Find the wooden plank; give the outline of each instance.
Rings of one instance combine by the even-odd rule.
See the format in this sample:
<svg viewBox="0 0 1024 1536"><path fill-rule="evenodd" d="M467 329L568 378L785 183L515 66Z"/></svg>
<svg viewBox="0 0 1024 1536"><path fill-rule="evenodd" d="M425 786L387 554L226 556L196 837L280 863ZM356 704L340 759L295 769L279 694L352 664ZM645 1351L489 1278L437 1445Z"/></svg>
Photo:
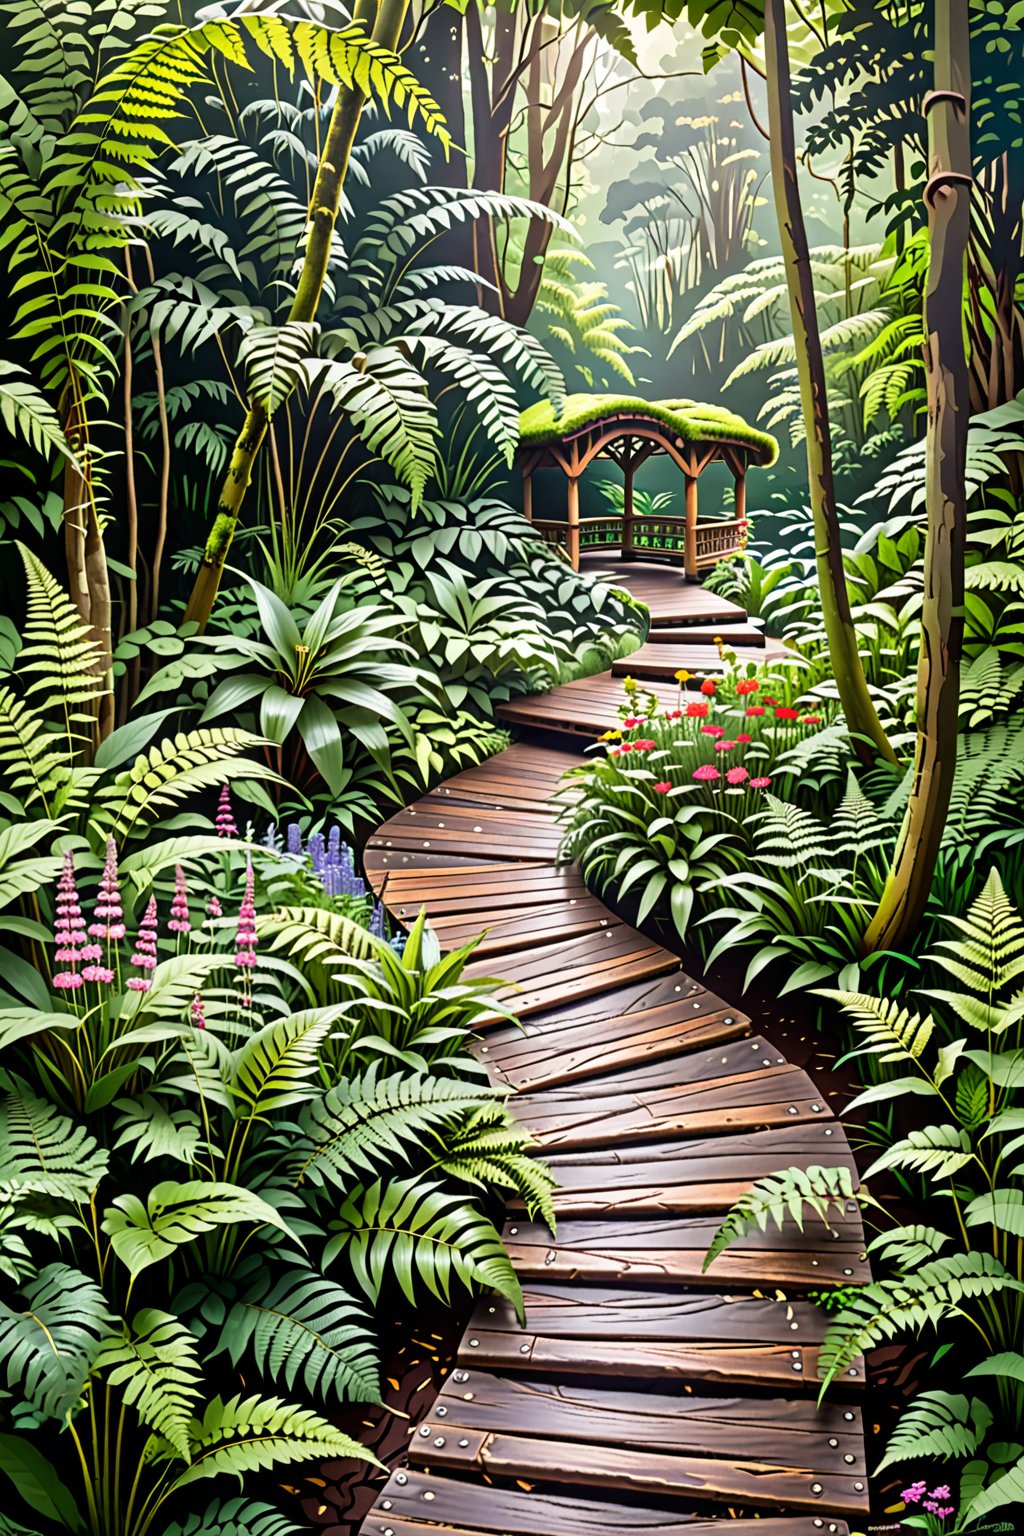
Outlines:
<svg viewBox="0 0 1024 1536"><path fill-rule="evenodd" d="M512 1306L499 1298L480 1301L460 1345L459 1367L542 1373L551 1380L577 1376L679 1381L727 1386L746 1385L817 1394L819 1349L830 1319L821 1309L806 1303L700 1293L669 1293L575 1285L531 1285L524 1290L527 1325L521 1328Z"/></svg>
<svg viewBox="0 0 1024 1536"><path fill-rule="evenodd" d="M528 1127L546 1150L657 1139L671 1135L688 1137L715 1131L754 1130L832 1118L827 1105L804 1072L786 1063L707 1082L683 1082L667 1088L630 1090L624 1093L605 1093L606 1078L577 1087L572 1097L549 1090L516 1098L512 1106L516 1119ZM672 1061L657 1064L668 1072L682 1064Z"/></svg>
<svg viewBox="0 0 1024 1536"><path fill-rule="evenodd" d="M687 1496L702 1503L740 1505L753 1508L788 1508L811 1511L824 1507L842 1514L867 1514L868 1504L865 1478L797 1466L778 1467L756 1459L727 1461L699 1455L674 1455L624 1448L611 1444L579 1444L551 1441L502 1432L467 1431L463 1434L447 1434L444 1419L425 1423L429 1441L410 1441L410 1461L414 1464L467 1471L478 1470L488 1477L543 1480L557 1485L580 1484L605 1490L619 1489L634 1494L675 1497Z"/></svg>
<svg viewBox="0 0 1024 1536"><path fill-rule="evenodd" d="M667 625L651 627L646 644L683 644L714 643L717 637L729 646L742 645L763 648L766 638L763 629L750 619L743 622L731 621L708 625L699 623L685 624L674 627Z"/></svg>
<svg viewBox="0 0 1024 1536"><path fill-rule="evenodd" d="M626 1144L605 1150L585 1150L547 1156L558 1185L552 1195L557 1215L603 1214L621 1210L636 1213L677 1213L725 1211L758 1179L792 1166L804 1168L827 1163L846 1166L856 1179L856 1165L843 1135L833 1126L807 1125L696 1139L681 1146L673 1142Z"/></svg>
<svg viewBox="0 0 1024 1536"><path fill-rule="evenodd" d="M539 1489L495 1488L411 1470L393 1473L361 1529L369 1536L425 1536L430 1529L455 1536L478 1532L498 1533L502 1536L722 1536L722 1526L679 1510L601 1501L582 1493L569 1497ZM738 1520L729 1522L728 1536L822 1536L848 1536L848 1526L837 1518L819 1528L808 1518L777 1520L767 1518L754 1521Z"/></svg>
<svg viewBox="0 0 1024 1536"><path fill-rule="evenodd" d="M686 670L696 679L722 676L724 665L717 648L710 642L699 644L671 644L647 643L627 657L613 663L612 674L616 678L630 676L644 681L651 680L673 681L677 671ZM739 664L753 663L758 666L765 666L769 656L762 641L761 647L737 646L734 653Z"/></svg>
<svg viewBox="0 0 1024 1536"><path fill-rule="evenodd" d="M498 706L497 714L505 723L522 727L527 726L594 737L619 726L618 706L625 700L621 680L606 674L597 680L585 679L558 685L547 693L511 700ZM649 689L657 698L659 707L666 710L676 707L678 692L676 684L652 681ZM710 675L721 676L721 666Z"/></svg>
<svg viewBox="0 0 1024 1536"><path fill-rule="evenodd" d="M612 929L526 950L512 963L503 963L502 970L510 985L497 991L497 996L512 1006L520 1017L572 1000L606 992L633 981L679 970L679 959L669 951L647 939L623 923ZM488 973L486 960L468 966L467 977Z"/></svg>
<svg viewBox="0 0 1024 1536"><path fill-rule="evenodd" d="M505 912L561 905L570 909L582 903L593 901L577 871L572 866L500 864L481 865L479 871L442 867L426 876L420 871L399 870L389 876L385 897L386 905L396 916L412 918L424 904L433 921L447 915L462 919L470 914L480 927L495 909Z"/></svg>
<svg viewBox="0 0 1024 1536"><path fill-rule="evenodd" d="M477 909L473 914L431 915L430 920L443 946L448 949L458 947L480 934L484 935L474 952L479 956L513 953L557 939L566 939L617 927L619 923L596 898L586 897L572 904L536 905L524 911L518 908L481 911Z"/></svg>
<svg viewBox="0 0 1024 1536"><path fill-rule="evenodd" d="M869 1283L870 1269L864 1256L865 1240L859 1212L833 1217L830 1230L812 1216L801 1231L789 1221L782 1228L748 1234L725 1250L705 1274L704 1260L722 1219L716 1215L672 1219L622 1215L594 1219L562 1218L555 1239L544 1225L513 1217L505 1226L504 1237L521 1281L576 1281L600 1284L694 1285L716 1288L724 1284L759 1290L769 1286L812 1288ZM862 1378L856 1365L843 1383L856 1385Z"/></svg>
<svg viewBox="0 0 1024 1536"><path fill-rule="evenodd" d="M479 1049L501 1082L521 1089L575 1082L618 1068L671 1057L694 1046L729 1041L750 1034L750 1019L681 973L647 981L558 1009L538 1013L524 1022L522 1029L505 1026L488 1035L487 1044Z"/></svg>

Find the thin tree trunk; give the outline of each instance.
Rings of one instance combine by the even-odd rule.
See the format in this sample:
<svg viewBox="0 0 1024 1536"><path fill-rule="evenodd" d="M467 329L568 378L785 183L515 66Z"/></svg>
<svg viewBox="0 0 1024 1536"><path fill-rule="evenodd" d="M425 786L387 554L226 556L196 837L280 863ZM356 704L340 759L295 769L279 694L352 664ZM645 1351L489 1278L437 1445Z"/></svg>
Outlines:
<svg viewBox="0 0 1024 1536"><path fill-rule="evenodd" d="M341 194L366 97L361 90L342 86L339 90L320 159L310 207L309 224L303 264L288 321L314 321L328 266ZM197 578L185 612L185 622L194 621L205 630L215 601L230 547L270 419L264 406L251 400L227 470ZM394 53L398 47L410 0L382 0L378 10L374 0L357 0L352 20L366 24L375 16L371 35L373 43Z"/></svg>
<svg viewBox="0 0 1024 1536"><path fill-rule="evenodd" d="M771 177L787 281L806 434L810 497L814 523L816 559L824 623L832 666L846 720L859 754L866 762L881 757L893 764L897 761L883 730L867 688L847 589L835 496L828 401L808 242L798 185L785 0L765 0L766 75L770 140Z"/></svg>
<svg viewBox="0 0 1024 1536"><path fill-rule="evenodd" d="M161 342L155 329L151 338L161 443L161 464L159 482L156 530L150 572L148 621L152 624L159 616L159 606L162 565L167 540L169 509L169 496L172 450ZM146 246L145 253L151 284L156 280L151 250Z"/></svg>
<svg viewBox="0 0 1024 1536"><path fill-rule="evenodd" d="M890 873L878 909L864 939L867 951L901 948L917 926L925 908L937 860L956 767L960 672L962 647L966 524L965 470L968 423L968 368L963 339L962 316L965 263L969 236L971 186L969 0L935 0L935 89L924 99L929 128L929 177L924 194L929 222L930 256L925 302L928 402L926 489L927 528L924 558L924 596L917 692L917 741L911 790Z"/></svg>
<svg viewBox="0 0 1024 1536"><path fill-rule="evenodd" d="M110 583L103 538L91 480L88 430L84 407L77 396L69 409L63 430L78 462L65 458L63 478L63 524L70 595L84 623L88 625L99 648L93 671L104 683L106 690L94 705L96 743L102 741L113 730L115 722L115 703L112 690L112 605Z"/></svg>

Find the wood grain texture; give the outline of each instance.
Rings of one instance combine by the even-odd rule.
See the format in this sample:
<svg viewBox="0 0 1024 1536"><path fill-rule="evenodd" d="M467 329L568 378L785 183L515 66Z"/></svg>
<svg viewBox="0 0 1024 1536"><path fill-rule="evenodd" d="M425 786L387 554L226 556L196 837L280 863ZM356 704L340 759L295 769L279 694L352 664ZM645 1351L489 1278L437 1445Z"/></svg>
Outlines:
<svg viewBox="0 0 1024 1536"><path fill-rule="evenodd" d="M705 1271L705 1257L725 1211L756 1178L792 1166L841 1165L857 1175L843 1131L813 1082L752 1028L749 1017L685 974L676 955L614 916L558 858L557 809L573 791L564 777L578 761L570 739L605 729L621 698L621 678L605 673L504 705L503 716L528 728L525 740L426 794L380 829L366 852L366 871L394 916L408 923L423 906L447 949L485 933L469 965L470 976L502 976L501 998L521 1016L521 1024L486 1019L473 1048L523 1124L533 1132L556 1177L557 1236L511 1206L503 1235L524 1289L525 1327L500 1298L481 1298L441 1393L410 1433L409 1464L393 1474L362 1529L374 1536L650 1536L848 1536L846 1516L868 1512L863 1430L855 1398L865 1385L864 1361L854 1361L823 1408L816 1407L818 1358L829 1319L805 1293L870 1280L861 1218L855 1201L831 1219L747 1234ZM684 648L699 676L717 669L716 624L763 661L771 649L738 609L665 569L603 557L586 563L650 603L653 623L666 637L649 643L640 662L665 669ZM563 731L565 748L540 745L530 729ZM654 691L673 708L676 685L654 682Z"/></svg>

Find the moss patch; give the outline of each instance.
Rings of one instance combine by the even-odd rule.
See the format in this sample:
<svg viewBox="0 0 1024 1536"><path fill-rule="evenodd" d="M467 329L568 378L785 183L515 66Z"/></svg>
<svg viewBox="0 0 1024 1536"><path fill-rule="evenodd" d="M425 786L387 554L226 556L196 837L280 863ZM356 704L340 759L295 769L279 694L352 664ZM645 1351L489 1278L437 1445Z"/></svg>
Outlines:
<svg viewBox="0 0 1024 1536"><path fill-rule="evenodd" d="M527 446L556 441L589 425L620 415L649 417L670 428L686 441L741 443L758 449L770 465L777 458L778 445L773 437L755 428L727 409L682 399L649 401L635 397L606 394L575 394L567 397L561 414L557 416L550 402L542 401L528 407L520 416L520 442Z"/></svg>

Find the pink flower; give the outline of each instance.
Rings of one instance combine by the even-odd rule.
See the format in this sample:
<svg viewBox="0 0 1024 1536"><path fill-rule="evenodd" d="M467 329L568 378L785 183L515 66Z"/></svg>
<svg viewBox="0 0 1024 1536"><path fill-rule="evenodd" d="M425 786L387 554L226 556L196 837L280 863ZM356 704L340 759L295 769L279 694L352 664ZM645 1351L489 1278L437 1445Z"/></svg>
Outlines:
<svg viewBox="0 0 1024 1536"><path fill-rule="evenodd" d="M699 782L710 782L720 778L719 770L711 765L702 765L694 770L692 775L693 779Z"/></svg>
<svg viewBox="0 0 1024 1536"><path fill-rule="evenodd" d="M766 712L764 708L760 706L751 706L746 709L745 713L746 717L759 717L765 715Z"/></svg>
<svg viewBox="0 0 1024 1536"><path fill-rule="evenodd" d="M647 751L655 749L658 744L652 739L636 739L633 744L634 751Z"/></svg>
<svg viewBox="0 0 1024 1536"><path fill-rule="evenodd" d="M916 1482L908 1488L902 1491L902 1497L905 1503L911 1504L920 1502L926 1490L926 1485L925 1481L921 1480Z"/></svg>
<svg viewBox="0 0 1024 1536"><path fill-rule="evenodd" d="M608 749L608 757L617 757L621 755L623 750L622 746L613 746Z"/></svg>
<svg viewBox="0 0 1024 1536"><path fill-rule="evenodd" d="M211 896L206 909L207 917L212 920L222 917L222 906L216 896Z"/></svg>
<svg viewBox="0 0 1024 1536"><path fill-rule="evenodd" d="M134 949L129 962L131 967L145 971L152 971L157 965L157 905L155 897L151 897L139 927ZM148 990L150 984L148 980L141 984L142 978L135 978L127 983L129 989L137 991Z"/></svg>
<svg viewBox="0 0 1024 1536"><path fill-rule="evenodd" d="M657 792L663 794L667 794L673 787L671 781L661 781L653 785L653 789Z"/></svg>
<svg viewBox="0 0 1024 1536"><path fill-rule="evenodd" d="M738 765L729 769L726 773L726 780L731 785L738 785L743 783L749 778L748 769Z"/></svg>
<svg viewBox="0 0 1024 1536"><path fill-rule="evenodd" d="M127 990L143 993L149 991L152 983L147 979L139 977L130 977L126 983Z"/></svg>
<svg viewBox="0 0 1024 1536"><path fill-rule="evenodd" d="M84 981L103 983L111 983L114 978L114 971L106 966L91 964L82 969L81 976Z"/></svg>
<svg viewBox="0 0 1024 1536"><path fill-rule="evenodd" d="M170 931L181 934L190 932L191 928L185 872L180 864L175 867L175 886L171 909L171 916L167 925Z"/></svg>
<svg viewBox="0 0 1024 1536"><path fill-rule="evenodd" d="M714 749L718 752L724 752L734 749L737 744L734 740L719 739L714 742Z"/></svg>
<svg viewBox="0 0 1024 1536"><path fill-rule="evenodd" d="M94 921L89 928L89 932L93 937L109 941L124 938L125 932L118 876L116 844L111 836L107 841L105 862L100 882L98 898L94 908Z"/></svg>
<svg viewBox="0 0 1024 1536"><path fill-rule="evenodd" d="M737 682L736 689L737 694L741 696L759 691L760 687L760 683L755 679L742 679Z"/></svg>
<svg viewBox="0 0 1024 1536"><path fill-rule="evenodd" d="M224 784L220 792L215 822L216 833L218 837L238 837L238 829L235 822L232 809L228 784Z"/></svg>
<svg viewBox="0 0 1024 1536"><path fill-rule="evenodd" d="M774 712L777 719L784 720L795 720L799 719L799 711L785 706L780 706L775 708Z"/></svg>
<svg viewBox="0 0 1024 1536"><path fill-rule="evenodd" d="M84 984L82 975L72 971L57 972L53 977L53 988L60 990L76 990Z"/></svg>
<svg viewBox="0 0 1024 1536"><path fill-rule="evenodd" d="M85 922L79 902L75 877L73 853L67 852L64 857L62 871L58 881L55 903L56 917L54 936L56 945L55 960L71 967L54 976L54 986L61 990L75 989L81 984L80 980L71 981L67 979L76 972L82 947L86 945Z"/></svg>
<svg viewBox="0 0 1024 1536"><path fill-rule="evenodd" d="M206 1025L205 1016L205 1007L200 993L196 991L190 1010L193 1023L197 1029L205 1029Z"/></svg>
<svg viewBox="0 0 1024 1536"><path fill-rule="evenodd" d="M724 736L724 728L716 724L708 724L700 727L701 733L717 738Z"/></svg>
<svg viewBox="0 0 1024 1536"><path fill-rule="evenodd" d="M255 967L258 938L255 928L254 876L252 864L250 860L247 864L245 888L239 914L235 938L235 967L244 970L250 970Z"/></svg>
<svg viewBox="0 0 1024 1536"><path fill-rule="evenodd" d="M951 1496L951 1488L947 1485L943 1484L938 1486L931 1491L931 1498L938 1500L948 1500Z"/></svg>
<svg viewBox="0 0 1024 1536"><path fill-rule="evenodd" d="M709 712L709 703L702 701L693 701L686 706L685 714L687 718L706 718Z"/></svg>
<svg viewBox="0 0 1024 1536"><path fill-rule="evenodd" d="M619 753L629 753L633 751L634 747L632 743L624 742L619 748Z"/></svg>
<svg viewBox="0 0 1024 1536"><path fill-rule="evenodd" d="M749 779L751 787L761 789L769 787L771 783L770 777L758 777Z"/></svg>
<svg viewBox="0 0 1024 1536"><path fill-rule="evenodd" d="M706 696L711 697L715 695L717 687L716 680L707 677L702 683L700 687L700 692Z"/></svg>

